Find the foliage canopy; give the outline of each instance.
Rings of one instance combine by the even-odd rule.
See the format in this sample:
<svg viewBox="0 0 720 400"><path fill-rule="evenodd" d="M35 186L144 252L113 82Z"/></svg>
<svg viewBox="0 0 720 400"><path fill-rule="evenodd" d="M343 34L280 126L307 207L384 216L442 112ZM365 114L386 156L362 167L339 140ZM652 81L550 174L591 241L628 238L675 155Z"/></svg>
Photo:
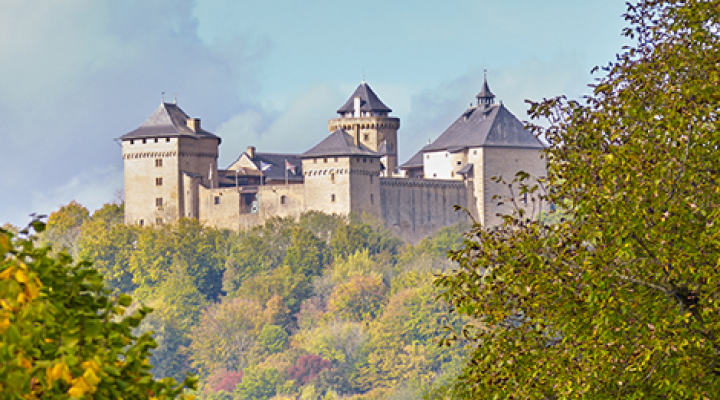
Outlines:
<svg viewBox="0 0 720 400"><path fill-rule="evenodd" d="M87 262L74 263L64 251L55 256L50 254L50 247L35 247L33 237L26 237L27 231L18 236L0 228L0 372L0 399L30 399L45 398L60 399L79 398L89 395L99 399L124 398L129 399L174 398L179 396L184 385L194 386L192 380L186 380L183 386L176 386L173 379L155 380L150 372L151 367L147 362L150 350L157 345L148 333L137 338L131 332L150 310L142 306L134 315L123 315L133 299L127 295L121 295L115 300L111 299L103 285L102 276ZM42 232L45 225L35 220L32 225L37 232Z"/></svg>
<svg viewBox="0 0 720 400"><path fill-rule="evenodd" d="M717 155L720 131L717 115L720 102L720 7L716 1L690 0L645 0L627 7L625 35L637 42L605 69L607 75L595 84L593 93L584 104L559 98L532 105L531 115L549 118L549 128L534 127L548 139L548 201L566 205L569 219L550 225L520 215L506 218L506 224L495 230L473 229L463 248L453 255L461 267L439 279L447 300L460 312L479 320L464 333L475 341L474 355L456 386L459 393L472 397L547 399L554 398L662 398L693 399L716 398L720 390L720 241L720 178Z"/></svg>

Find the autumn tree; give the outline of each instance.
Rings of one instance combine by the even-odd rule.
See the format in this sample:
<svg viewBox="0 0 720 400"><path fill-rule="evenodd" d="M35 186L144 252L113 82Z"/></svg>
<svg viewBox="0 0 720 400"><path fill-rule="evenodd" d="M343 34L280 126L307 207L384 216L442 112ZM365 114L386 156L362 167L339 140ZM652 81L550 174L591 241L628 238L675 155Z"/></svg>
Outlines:
<svg viewBox="0 0 720 400"><path fill-rule="evenodd" d="M46 231L43 234L44 241L53 245L58 249L66 248L74 252L76 242L80 235L80 230L83 223L90 219L90 214L88 209L74 200L49 215Z"/></svg>
<svg viewBox="0 0 720 400"><path fill-rule="evenodd" d="M247 358L265 322L263 318L263 306L258 302L236 298L226 300L209 306L202 313L199 323L192 328L190 352L194 365L203 373L208 373L221 368L237 371L241 371L248 365Z"/></svg>
<svg viewBox="0 0 720 400"><path fill-rule="evenodd" d="M129 295L121 295L114 300L104 287L102 277L87 261L75 263L66 252L51 256L49 247L36 247L34 238L26 236L27 230L18 236L0 229L0 290L1 295L0 324L0 399L30 399L43 398L64 399L89 397L106 399L115 398L137 399L174 398L180 395L183 385L194 387L193 380L186 380L180 387L171 379L155 380L149 371L151 367L147 361L155 342L149 334L134 336L132 331L150 310L141 306L135 314L125 315L125 309L133 302ZM37 232L42 232L44 224L35 220L32 225Z"/></svg>
<svg viewBox="0 0 720 400"><path fill-rule="evenodd" d="M476 226L462 249L453 256L460 266L439 281L454 309L480 320L464 332L476 342L472 359L458 380L456 396L471 398L711 399L720 394L720 275L718 271L720 198L717 148L720 141L720 125L717 116L720 99L720 8L717 1L643 0L628 6L626 36L635 41L605 71L585 103L558 98L532 105L532 114L550 119L548 128L536 128L548 140L548 202L566 205L569 218L552 226L524 215L507 216L505 225L489 231Z"/></svg>

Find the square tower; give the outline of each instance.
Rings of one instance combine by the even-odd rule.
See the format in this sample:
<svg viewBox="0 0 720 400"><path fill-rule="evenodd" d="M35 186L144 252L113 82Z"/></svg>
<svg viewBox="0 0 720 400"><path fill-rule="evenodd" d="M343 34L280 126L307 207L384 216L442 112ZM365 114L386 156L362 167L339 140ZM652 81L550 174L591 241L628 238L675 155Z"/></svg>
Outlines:
<svg viewBox="0 0 720 400"><path fill-rule="evenodd" d="M175 104L163 102L147 120L138 128L121 137L124 163L125 217L126 224L156 225L182 217L198 218L197 188L189 187L189 183L213 187L213 181L218 179L217 164L219 137L202 129L198 118L191 118Z"/></svg>

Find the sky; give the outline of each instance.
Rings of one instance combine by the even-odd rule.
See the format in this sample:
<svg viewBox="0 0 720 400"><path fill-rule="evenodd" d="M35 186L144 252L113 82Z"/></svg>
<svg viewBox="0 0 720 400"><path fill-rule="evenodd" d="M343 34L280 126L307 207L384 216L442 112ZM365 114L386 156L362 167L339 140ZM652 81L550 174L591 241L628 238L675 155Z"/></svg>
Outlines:
<svg viewBox="0 0 720 400"><path fill-rule="evenodd" d="M625 0L450 0L445 2L421 0L308 1L286 0L247 1L243 0L0 0L0 224L27 225L31 213L48 214L75 199L91 211L122 198L123 163L117 138L139 126L160 104L162 91L168 103L176 98L179 106L192 117L201 118L202 127L222 137L219 166L224 169L252 144L261 152L304 152L328 135L327 123L364 78L400 122L398 153L401 163L438 135L462 113L480 89L485 69L491 91L522 121L528 120L526 98L535 101L560 95L577 98L590 92L588 85L601 76L589 73L593 67L610 63L629 40L621 36Z"/></svg>

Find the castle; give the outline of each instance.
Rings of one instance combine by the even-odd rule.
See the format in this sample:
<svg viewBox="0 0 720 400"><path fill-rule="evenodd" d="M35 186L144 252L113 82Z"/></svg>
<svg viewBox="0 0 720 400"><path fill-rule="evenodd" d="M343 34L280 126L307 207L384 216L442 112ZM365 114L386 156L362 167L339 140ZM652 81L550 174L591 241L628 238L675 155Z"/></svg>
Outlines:
<svg viewBox="0 0 720 400"><path fill-rule="evenodd" d="M400 237L415 241L443 227L469 218L467 213L453 211L454 204L465 207L475 220L486 226L498 224L501 220L498 214L508 212L511 206L498 204L494 196L510 195L508 186L491 179L497 176L512 179L521 169L536 177L545 176L545 162L541 155L542 145L502 103L496 104L486 78L475 102L434 141L399 166L397 158L399 118L390 116L391 111L364 80L328 124L330 135L312 148L301 154L263 153L250 146L227 169L218 169L217 161L221 138L203 129L198 118L191 118L174 103L162 103L140 127L122 136L125 188L125 220L127 224L154 225L184 217L195 218L210 226L239 230L263 223L265 219L275 216L297 216L306 211L313 210L344 215L352 213L373 215ZM531 207L533 202L524 195L514 201L521 207Z"/></svg>

